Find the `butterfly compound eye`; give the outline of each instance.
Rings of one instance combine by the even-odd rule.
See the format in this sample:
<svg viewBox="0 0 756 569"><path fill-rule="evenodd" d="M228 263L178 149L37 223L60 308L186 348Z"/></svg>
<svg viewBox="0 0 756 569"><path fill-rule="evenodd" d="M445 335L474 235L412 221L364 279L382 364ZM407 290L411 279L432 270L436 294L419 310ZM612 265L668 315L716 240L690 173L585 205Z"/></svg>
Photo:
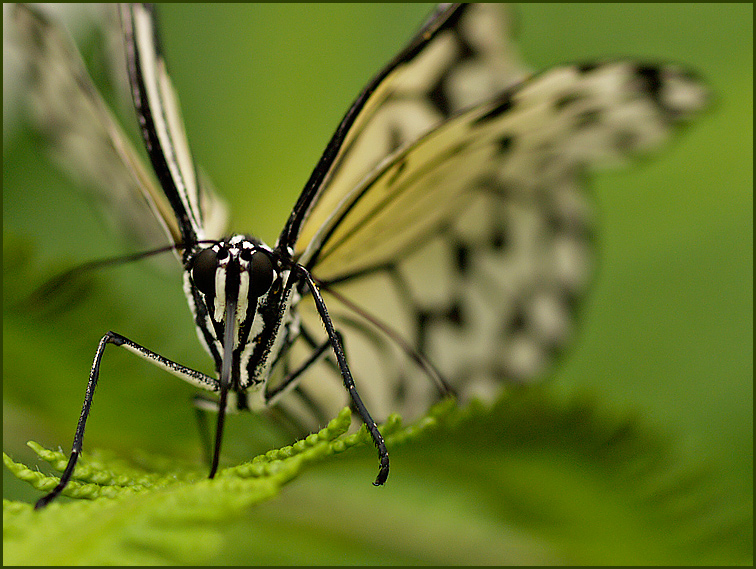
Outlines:
<svg viewBox="0 0 756 569"><path fill-rule="evenodd" d="M267 292L273 282L274 274L274 269L273 264L269 256L263 252L259 251L255 251L251 256L248 269L250 276L249 295L257 298Z"/></svg>
<svg viewBox="0 0 756 569"><path fill-rule="evenodd" d="M195 285L201 292L207 296L214 296L215 292L215 278L217 266L218 254L212 249L208 248L197 254L192 261L192 279Z"/></svg>

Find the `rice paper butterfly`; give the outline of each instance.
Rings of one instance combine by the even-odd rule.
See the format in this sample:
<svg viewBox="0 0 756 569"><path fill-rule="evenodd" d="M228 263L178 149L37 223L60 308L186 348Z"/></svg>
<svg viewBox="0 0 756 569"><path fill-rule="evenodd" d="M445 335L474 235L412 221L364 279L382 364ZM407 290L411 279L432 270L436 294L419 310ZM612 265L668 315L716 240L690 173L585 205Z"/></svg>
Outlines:
<svg viewBox="0 0 756 569"><path fill-rule="evenodd" d="M182 263L184 287L200 340L215 361L216 376L207 375L168 359L113 331L103 336L96 353L70 459L58 486L36 504L42 508L65 489L78 458L106 344L121 345L202 389L219 394L217 400L198 399L198 406L218 411L210 477L217 471L226 411L274 408L304 429L315 429L348 403L363 420L379 450L380 468L375 484L384 484L389 472L388 452L376 424L393 411L414 418L443 396L492 398L505 382L531 382L539 377L571 339L575 307L585 293L591 272L593 217L583 180L592 167L656 149L707 104L707 90L694 75L679 66L624 60L571 64L532 74L519 60L511 39L511 16L502 5L440 5L402 51L372 79L349 108L314 169L273 247L247 234L227 234L225 205L195 166L183 126L178 99L166 69L152 6L131 3L120 7L126 67L140 130L152 167L145 166L90 80L75 48L55 24L29 7L18 6L13 16L29 70L38 123L47 127L62 163L123 212L137 236L156 245L160 231Z"/></svg>

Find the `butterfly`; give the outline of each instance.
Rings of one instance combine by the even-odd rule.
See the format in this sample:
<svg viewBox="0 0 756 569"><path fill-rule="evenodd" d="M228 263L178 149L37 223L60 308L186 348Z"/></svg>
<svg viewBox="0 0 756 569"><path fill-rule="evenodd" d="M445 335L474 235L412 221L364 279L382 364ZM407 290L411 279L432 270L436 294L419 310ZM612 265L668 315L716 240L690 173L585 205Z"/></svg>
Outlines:
<svg viewBox="0 0 756 569"><path fill-rule="evenodd" d="M13 15L29 68L38 122L46 128L62 163L79 171L139 237L156 243L161 232L182 265L184 288L199 337L215 363L215 377L179 364L115 332L104 334L97 348L69 461L57 487L36 504L41 508L60 494L71 479L80 451L106 345L123 347L202 389L217 394L217 399L197 398L197 407L218 412L209 477L217 472L226 412L275 408L281 416L305 429L316 428L347 403L364 422L378 450L380 465L375 485L384 484L390 471L388 453L377 423L393 411L413 418L442 397L492 398L505 382L529 382L541 376L573 336L575 308L585 293L591 275L593 218L583 179L594 165L653 150L706 106L708 91L695 75L679 66L620 60L564 65L533 74L520 62L511 39L511 17L501 5L439 5L407 45L367 84L347 111L305 185L274 245L270 246L247 234L227 234L225 205L195 166L161 48L153 7L131 3L120 7L125 66L138 124L151 166L146 166L90 80L75 48L57 26L31 8L19 6Z"/></svg>

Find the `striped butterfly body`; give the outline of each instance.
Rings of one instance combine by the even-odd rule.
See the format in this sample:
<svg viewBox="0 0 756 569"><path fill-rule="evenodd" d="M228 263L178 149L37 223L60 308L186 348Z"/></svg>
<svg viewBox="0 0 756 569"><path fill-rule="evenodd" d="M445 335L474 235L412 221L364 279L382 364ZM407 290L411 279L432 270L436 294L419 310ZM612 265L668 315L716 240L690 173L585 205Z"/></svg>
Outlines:
<svg viewBox="0 0 756 569"><path fill-rule="evenodd" d="M119 173L116 189L151 211L182 261L185 290L200 338L215 361L216 376L210 376L172 361L113 331L104 336L97 350L71 456L58 488L37 503L43 507L63 490L74 471L105 345L121 345L199 387L218 394L218 400L198 399L198 406L218 411L210 477L217 469L226 410L271 408L305 429L316 428L347 404L362 418L379 450L378 486L388 478L388 454L376 423L393 411L414 418L443 396L492 398L505 382L528 382L540 376L571 338L575 306L584 293L591 273L592 211L582 188L585 174L595 164L653 150L666 140L676 127L706 106L707 91L690 73L678 67L620 60L559 67L532 75L519 61L510 42L509 16L500 5L441 5L404 49L364 89L347 112L303 190L273 247L244 234L224 236L225 207L194 167L173 88L159 46L152 7L127 4L120 9L127 71L140 128L153 171L143 166L92 85L73 47L52 24L29 8L18 8L14 18L32 71L39 123L73 125L54 132L53 141L69 168L89 159L80 147L64 144L71 131L102 151L85 179L98 192L114 193L97 172ZM62 86L77 98L63 110L54 104ZM154 228L136 231L151 240ZM66 73L47 73L55 64Z"/></svg>

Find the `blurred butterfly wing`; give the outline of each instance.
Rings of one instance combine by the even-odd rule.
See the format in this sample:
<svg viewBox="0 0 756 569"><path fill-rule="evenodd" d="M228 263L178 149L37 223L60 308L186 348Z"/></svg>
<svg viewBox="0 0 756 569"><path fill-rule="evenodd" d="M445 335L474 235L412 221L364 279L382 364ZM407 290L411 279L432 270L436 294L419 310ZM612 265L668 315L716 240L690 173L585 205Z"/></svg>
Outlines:
<svg viewBox="0 0 756 569"><path fill-rule="evenodd" d="M200 240L219 236L217 228L225 226L225 208L220 200L206 183L202 186L191 154L176 92L170 79L158 40L153 6L142 4L121 4L121 16L126 45L127 65L133 96L142 134L150 159L163 191L175 213L181 233L181 242L187 246Z"/></svg>
<svg viewBox="0 0 756 569"><path fill-rule="evenodd" d="M464 402L473 396L489 397L499 391L502 381L527 382L543 373L572 336L574 312L590 278L592 214L582 179L592 166L656 149L676 127L706 105L707 90L686 72L675 66L657 66L622 61L560 67L536 76L484 103L451 118L418 141L394 154L348 194L313 237L318 246L311 268L325 290L338 294L329 302L331 316L343 332L352 370L364 401L379 418L395 410L410 418L425 410L439 393L410 355L419 353L436 368ZM304 400L326 406L337 394L332 384L324 388L327 364L299 387ZM316 317L305 301L300 307L306 323Z"/></svg>
<svg viewBox="0 0 756 569"><path fill-rule="evenodd" d="M142 247L154 248L161 245L185 242L185 228L196 234L205 220L205 235L221 235L226 219L225 207L208 186L200 188L197 184L175 96L156 48L149 46L155 39L151 13L142 7L128 8L128 14L141 14L139 30L130 34L131 56L129 64L133 74L146 77L140 66L151 68L149 85L161 84L162 96L157 96L152 88L141 93L142 107L140 113L147 112L152 116L168 117L169 127L162 128L159 144L151 146L150 157L155 162L159 153L165 153L164 164L171 164L170 174L179 176L177 183L160 176L160 185L130 140L93 83L76 48L68 35L35 8L17 4L11 11L13 45L20 54L28 87L34 124L43 134L57 162L78 184L80 188L101 202L103 211L120 231ZM118 20L114 8L106 7L112 20ZM133 54L138 54L140 59L136 62ZM184 189L179 195L176 186ZM163 185L168 180L168 191ZM124 65L122 60L113 63Z"/></svg>
<svg viewBox="0 0 756 569"><path fill-rule="evenodd" d="M36 10L24 5L15 5L11 12L13 44L20 54L28 89L34 123L46 138L47 145L58 163L83 189L102 203L104 211L123 234L143 245L153 247L166 243L166 234L171 244L180 239L180 232L171 208L161 190L92 82L77 50L66 33Z"/></svg>

